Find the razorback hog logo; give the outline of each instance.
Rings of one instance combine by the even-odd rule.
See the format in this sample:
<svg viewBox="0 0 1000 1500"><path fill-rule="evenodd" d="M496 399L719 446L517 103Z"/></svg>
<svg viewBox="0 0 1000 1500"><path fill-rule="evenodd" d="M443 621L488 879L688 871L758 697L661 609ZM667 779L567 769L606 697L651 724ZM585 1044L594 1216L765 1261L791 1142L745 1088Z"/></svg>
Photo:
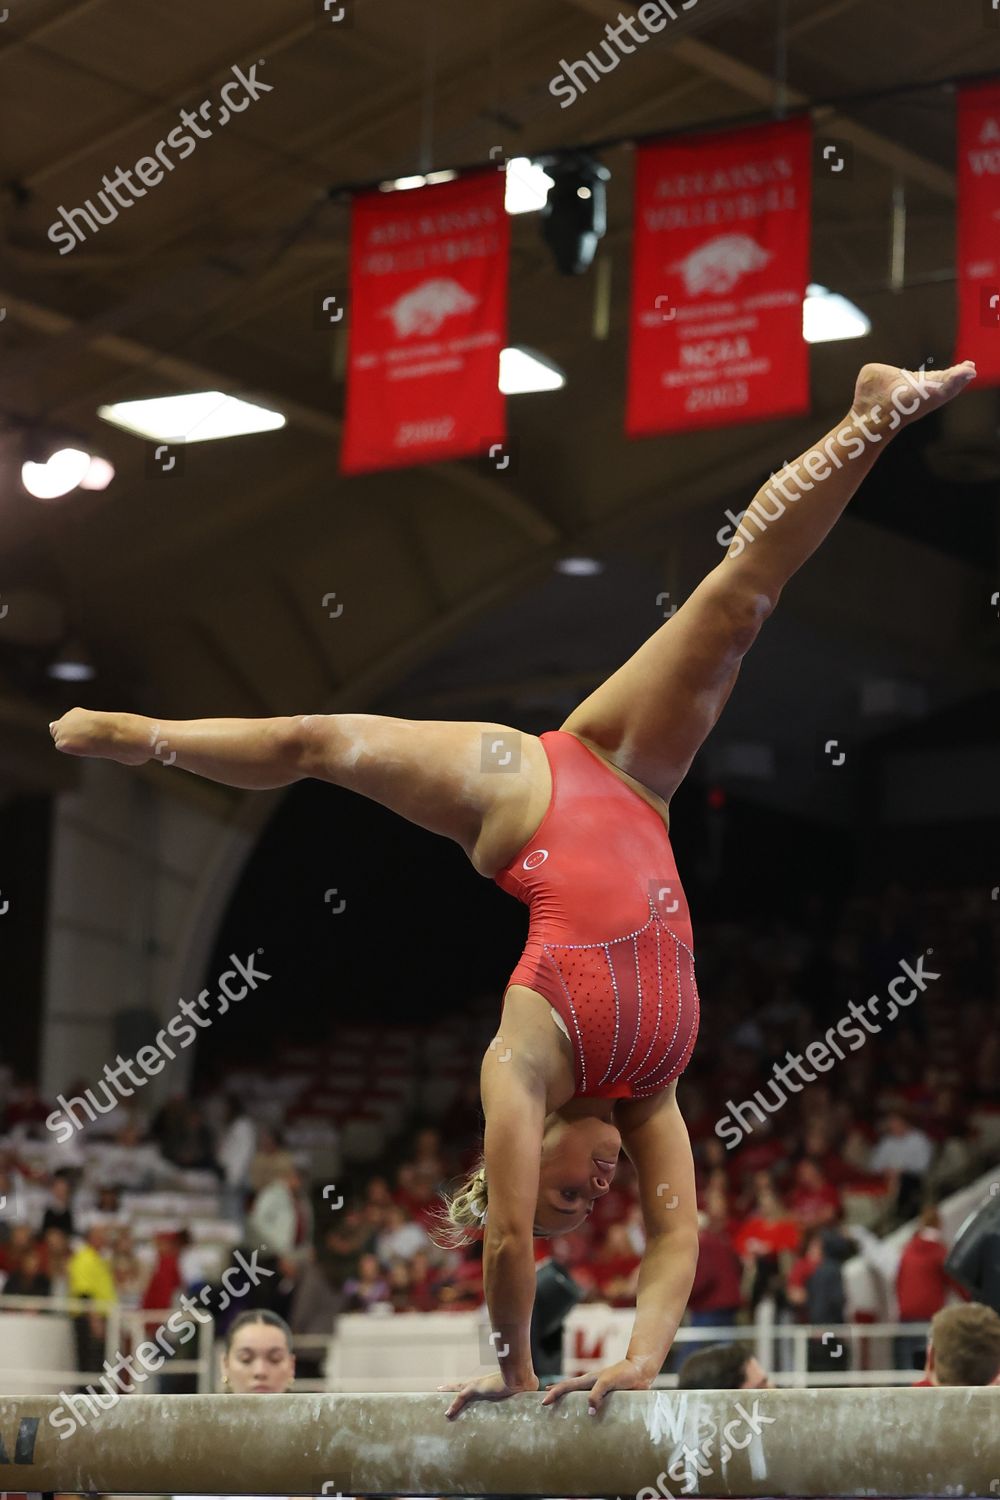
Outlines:
<svg viewBox="0 0 1000 1500"><path fill-rule="evenodd" d="M382 310L382 315L393 319L397 336L406 337L412 334L429 335L435 333L446 317L471 311L479 300L451 278L436 278L422 283Z"/></svg>
<svg viewBox="0 0 1000 1500"><path fill-rule="evenodd" d="M760 269L772 258L772 253L765 250L750 237L741 233L715 237L680 261L672 264L668 269L682 272L688 295L697 295L705 291L715 294L724 294L732 288L742 275Z"/></svg>

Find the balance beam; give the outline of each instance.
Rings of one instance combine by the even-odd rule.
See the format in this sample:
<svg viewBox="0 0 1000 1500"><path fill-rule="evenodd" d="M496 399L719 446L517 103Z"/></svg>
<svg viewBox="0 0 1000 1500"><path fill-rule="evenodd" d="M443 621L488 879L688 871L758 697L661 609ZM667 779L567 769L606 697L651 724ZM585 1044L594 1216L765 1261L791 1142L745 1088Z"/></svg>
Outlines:
<svg viewBox="0 0 1000 1500"><path fill-rule="evenodd" d="M133 1395L118 1399L103 1412L75 1397L0 1397L0 1489L11 1491L304 1496L602 1496L656 1500L665 1494L726 1497L997 1496L1000 1491L1000 1388L882 1389L866 1388L715 1392L613 1392L596 1415L588 1416L586 1392L570 1392L552 1407L540 1407L541 1393L521 1394L500 1403L474 1403L449 1422L444 1416L449 1394Z"/></svg>

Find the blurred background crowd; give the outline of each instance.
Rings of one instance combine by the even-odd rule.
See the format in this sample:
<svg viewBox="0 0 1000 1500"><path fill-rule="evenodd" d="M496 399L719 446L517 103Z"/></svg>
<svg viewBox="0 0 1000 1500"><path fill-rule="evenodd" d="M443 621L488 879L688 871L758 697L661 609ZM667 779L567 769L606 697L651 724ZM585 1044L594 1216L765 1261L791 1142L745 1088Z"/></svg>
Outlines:
<svg viewBox="0 0 1000 1500"><path fill-rule="evenodd" d="M844 1262L901 1223L914 1220L914 1231L891 1273L900 1321L924 1322L960 1295L943 1270L947 1248L934 1204L996 1160L1000 1107L1000 1041L995 1000L1000 947L988 897L955 890L917 897L894 884L836 908L818 896L808 898L798 918L747 928L709 922L697 931L703 1021L694 1060L678 1087L698 1170L701 1254L688 1312L692 1323L709 1329L749 1320L764 1297L771 1298L782 1321L831 1324L845 1320ZM300 1057L246 1058L224 1077L202 1076L189 1097L170 1097L148 1116L123 1102L58 1147L46 1121L58 1101L41 1098L31 1081L0 1073L0 1301L15 1297L88 1296L161 1311L214 1280L234 1246L263 1247L274 1275L250 1297L286 1317L295 1333L329 1333L340 1311L388 1315L478 1308L483 1302L480 1242L447 1249L435 1239L440 1189L474 1165L482 1143L477 1060L498 1022L493 996L444 1027L454 1045L429 1055L414 1028L387 1029L367 1050L370 1075L352 1063L351 1095L316 1074L334 1054L318 1049L308 1069ZM565 1267L587 1300L633 1305L644 1237L634 1171L624 1156L612 1189L579 1232L536 1242L536 1255ZM853 998L862 1003L929 948L939 977L890 1024L778 1108L763 1087L774 1064L823 1036ZM729 1101L751 1100L758 1089L769 1103L733 1150L715 1129ZM79 1357L85 1369L100 1348L101 1322L80 1319ZM359 1135L356 1128L374 1094L387 1092L392 1103ZM900 1369L919 1359L924 1341L899 1339L896 1352ZM79 1080L62 1100L83 1094L91 1081Z"/></svg>

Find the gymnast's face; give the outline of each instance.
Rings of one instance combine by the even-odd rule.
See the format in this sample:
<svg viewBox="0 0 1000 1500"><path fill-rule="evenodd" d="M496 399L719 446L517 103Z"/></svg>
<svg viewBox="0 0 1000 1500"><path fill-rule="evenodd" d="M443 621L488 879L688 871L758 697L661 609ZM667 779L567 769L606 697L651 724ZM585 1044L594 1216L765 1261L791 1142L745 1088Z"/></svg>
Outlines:
<svg viewBox="0 0 1000 1500"><path fill-rule="evenodd" d="M554 1234L572 1231L584 1223L598 1200L608 1192L614 1177L621 1148L621 1137L615 1126L596 1117L584 1116L567 1122L557 1115L547 1125L543 1136L538 1195L534 1223L534 1234Z"/></svg>
<svg viewBox="0 0 1000 1500"><path fill-rule="evenodd" d="M284 1393L294 1379L295 1359L281 1330L265 1323L250 1323L240 1328L234 1336L232 1346L222 1360L222 1368L233 1393Z"/></svg>

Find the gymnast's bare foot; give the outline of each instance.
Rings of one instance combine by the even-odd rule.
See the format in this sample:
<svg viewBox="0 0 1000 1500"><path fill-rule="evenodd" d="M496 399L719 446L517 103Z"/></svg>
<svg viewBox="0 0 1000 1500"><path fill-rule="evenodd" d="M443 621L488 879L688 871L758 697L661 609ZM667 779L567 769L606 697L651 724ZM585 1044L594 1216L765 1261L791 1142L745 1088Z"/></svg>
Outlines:
<svg viewBox="0 0 1000 1500"><path fill-rule="evenodd" d="M63 753L75 756L108 759L124 765L135 766L145 764L154 755L154 746L147 744L134 730L141 723L139 716L74 708L49 725L55 747Z"/></svg>
<svg viewBox="0 0 1000 1500"><path fill-rule="evenodd" d="M974 362L968 360L940 371L921 370L915 371L874 363L864 365L858 376L851 413L863 423L883 433L896 431L948 402L958 395L977 374Z"/></svg>

